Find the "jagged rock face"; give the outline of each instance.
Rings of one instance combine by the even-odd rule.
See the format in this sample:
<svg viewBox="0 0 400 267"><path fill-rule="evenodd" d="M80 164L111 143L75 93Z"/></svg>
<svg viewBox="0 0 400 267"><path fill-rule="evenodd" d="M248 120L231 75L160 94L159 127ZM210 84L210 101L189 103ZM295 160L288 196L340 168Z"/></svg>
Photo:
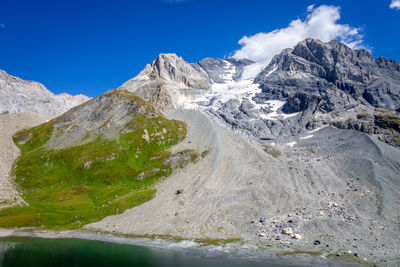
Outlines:
<svg viewBox="0 0 400 267"><path fill-rule="evenodd" d="M263 93L263 97L271 97L284 98L295 93L304 92L320 96L324 96L328 83L334 84L339 89L350 95L356 100L365 101L375 107L395 110L400 108L400 65L394 61L382 57L378 58L374 58L371 53L365 50L353 50L338 41L332 41L328 43L324 43L318 40L310 39L306 39L298 44L294 49L286 49L280 54L274 57L269 66L260 73L256 78L256 82L260 83Z"/></svg>
<svg viewBox="0 0 400 267"><path fill-rule="evenodd" d="M274 57L269 65L255 78L255 82L260 84L261 93L256 94L255 100L261 103L271 99L277 99L285 102L282 108L282 112L287 113L300 112L299 119L290 125L291 129L290 133L312 129L324 125L332 125L339 128L359 130L376 136L380 139L394 146L400 146L400 131L390 126L383 127L372 118L381 117L382 112L386 114L388 110L399 111L400 103L400 65L394 61L383 58L375 58L366 50L352 50L340 42L334 41L326 43L312 39L306 39L298 44L294 49L286 49L280 54ZM398 122L398 114L388 112ZM366 116L372 120L365 120ZM284 133L289 131L280 131Z"/></svg>
<svg viewBox="0 0 400 267"><path fill-rule="evenodd" d="M161 110L177 107L179 102L180 95L189 95L194 94L200 91L209 89L211 81L206 73L197 64L189 64L175 54L160 54L156 60L151 65L147 65L143 71L137 76L129 80L122 85L119 89L124 89L132 92L153 104Z"/></svg>
<svg viewBox="0 0 400 267"><path fill-rule="evenodd" d="M32 81L26 81L14 76L12 76L1 70L0 71L0 112L7 112L12 113L25 112L49 115L52 116L56 116L61 114L73 107L81 104L90 99L86 96L82 95L73 96L65 93L56 95L49 91L43 84Z"/></svg>
<svg viewBox="0 0 400 267"><path fill-rule="evenodd" d="M201 89L208 89L210 85L206 82L208 77L203 73L199 71L194 68L180 57L175 54L160 54L158 58L153 62L151 71L150 76L152 78L161 78L168 81L168 80L183 84L185 86L188 88Z"/></svg>

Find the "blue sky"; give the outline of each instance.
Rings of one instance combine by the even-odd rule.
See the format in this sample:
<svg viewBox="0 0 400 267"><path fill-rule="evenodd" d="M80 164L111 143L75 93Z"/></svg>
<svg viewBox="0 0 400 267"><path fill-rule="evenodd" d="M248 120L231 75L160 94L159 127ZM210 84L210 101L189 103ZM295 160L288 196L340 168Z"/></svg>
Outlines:
<svg viewBox="0 0 400 267"><path fill-rule="evenodd" d="M96 96L108 90L116 87L137 74L161 52L175 52L189 62L196 62L205 57L222 57L234 55L245 55L257 60L266 60L273 51L279 51L286 43L285 38L294 33L302 32L298 38L312 34L319 36L326 32L324 27L338 26L337 31L326 37L344 35L348 42L357 41L355 47L364 46L371 50L374 56L383 56L400 61L400 6L390 0L366 0L362 1L350 0L325 1L281 0L192 0L184 1L155 0L107 1L61 0L53 1L3 0L0 5L0 68L11 74L25 79L39 81L55 93L67 92L73 94L81 93L91 96ZM330 5L338 8L328 10L332 16L341 15L339 20L336 16L327 22L323 12L316 22L311 22L311 17L320 11L320 7ZM284 30L291 22L298 20L297 25L288 30ZM277 29L279 33L267 34ZM257 53L259 47L265 52ZM246 42L243 36L249 36ZM242 46L237 43L242 39Z"/></svg>

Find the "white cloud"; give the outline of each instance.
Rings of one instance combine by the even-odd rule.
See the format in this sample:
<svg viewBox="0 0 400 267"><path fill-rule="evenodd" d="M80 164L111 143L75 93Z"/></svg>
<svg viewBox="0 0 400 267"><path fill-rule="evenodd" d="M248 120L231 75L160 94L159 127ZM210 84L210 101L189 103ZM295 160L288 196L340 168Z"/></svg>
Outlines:
<svg viewBox="0 0 400 267"><path fill-rule="evenodd" d="M339 24L337 23L340 18L340 7L323 5L318 7L312 5L307 7L308 14L304 20L298 19L291 21L288 27L280 29L267 33L258 33L254 35L242 37L239 41L242 48L234 52L233 58L247 58L257 62L269 62L273 56L281 52L283 49L295 46L299 42L307 38L314 38L325 42L335 39L343 42L352 48L360 48L363 42L362 35L359 28L355 28L345 24Z"/></svg>
<svg viewBox="0 0 400 267"><path fill-rule="evenodd" d="M400 9L400 0L392 0L390 6L391 9Z"/></svg>

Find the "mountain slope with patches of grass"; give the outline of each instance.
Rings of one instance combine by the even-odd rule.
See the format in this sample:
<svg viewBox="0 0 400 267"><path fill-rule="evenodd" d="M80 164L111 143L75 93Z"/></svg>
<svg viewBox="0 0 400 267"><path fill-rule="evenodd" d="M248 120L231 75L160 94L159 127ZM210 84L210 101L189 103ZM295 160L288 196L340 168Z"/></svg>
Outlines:
<svg viewBox="0 0 400 267"><path fill-rule="evenodd" d="M21 131L14 135L14 142L21 148L21 154L14 167L15 180L27 205L0 210L0 227L31 227L62 228L77 228L85 224L97 221L107 216L120 213L127 209L141 204L151 199L155 193L154 184L172 173L173 167L182 166L196 159L197 153L191 149L172 155L167 149L183 140L186 134L186 125L180 121L167 119L149 104L133 94L126 91L113 90L93 99L46 123L33 128ZM179 161L179 165L170 161Z"/></svg>

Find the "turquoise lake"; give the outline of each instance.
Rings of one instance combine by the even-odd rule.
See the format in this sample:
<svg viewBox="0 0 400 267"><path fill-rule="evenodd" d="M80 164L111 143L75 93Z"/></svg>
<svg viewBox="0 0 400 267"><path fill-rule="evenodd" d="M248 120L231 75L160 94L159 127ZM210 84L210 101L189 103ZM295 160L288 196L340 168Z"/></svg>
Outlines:
<svg viewBox="0 0 400 267"><path fill-rule="evenodd" d="M138 266L148 267L155 266L188 266L192 267L203 266L242 267L249 266L253 267L264 266L272 267L277 265L266 264L253 262L235 261L208 259L168 250L146 247L80 239L51 239L24 237L4 237L0 239L0 267L36 266L41 267L54 266L58 267L69 266L77 267L82 266Z"/></svg>

